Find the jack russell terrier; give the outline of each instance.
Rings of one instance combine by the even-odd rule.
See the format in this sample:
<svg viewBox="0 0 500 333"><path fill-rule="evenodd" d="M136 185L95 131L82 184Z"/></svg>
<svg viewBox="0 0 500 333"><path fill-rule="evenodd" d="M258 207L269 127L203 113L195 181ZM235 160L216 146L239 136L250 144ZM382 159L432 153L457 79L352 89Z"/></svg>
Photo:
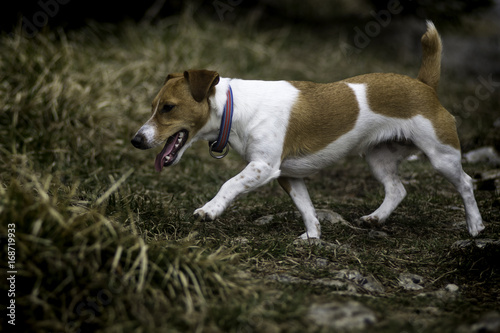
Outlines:
<svg viewBox="0 0 500 333"><path fill-rule="evenodd" d="M218 217L238 195L248 192L275 179L289 195L301 213L306 229L301 238L319 238L321 233L318 219L303 179L351 153L363 154L376 177L385 187L385 197L381 206L369 215L360 218L363 223L372 224L383 223L407 194L398 174L398 164L416 149L422 150L436 169L453 184L463 199L468 231L474 237L485 228L474 196L471 178L462 170L460 146L454 118L439 102L436 92L439 82L442 43L433 22L427 22L427 32L422 36L423 58L417 79L402 75L381 73L362 75L332 83L323 84L293 81L265 81L222 78L217 72L206 70L192 70L168 75L160 91L152 103L152 116L139 130L132 140L133 147L147 149L166 143L154 162L156 170L178 163L185 150L197 140L208 140L210 154L217 158L225 156L230 144L248 163L244 170L224 184L213 199L193 213L197 219L212 220ZM223 155L214 155L214 151Z"/></svg>

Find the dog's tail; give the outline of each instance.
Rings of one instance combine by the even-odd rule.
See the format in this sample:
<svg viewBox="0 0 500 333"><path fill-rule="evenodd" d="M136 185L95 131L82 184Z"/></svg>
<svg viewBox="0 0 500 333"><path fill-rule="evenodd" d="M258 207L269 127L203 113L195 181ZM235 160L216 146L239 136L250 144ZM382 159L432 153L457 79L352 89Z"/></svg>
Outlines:
<svg viewBox="0 0 500 333"><path fill-rule="evenodd" d="M438 32L434 25L431 21L427 21L427 31L422 37L421 42L423 50L422 63L418 74L417 79L437 90L440 77L442 43Z"/></svg>

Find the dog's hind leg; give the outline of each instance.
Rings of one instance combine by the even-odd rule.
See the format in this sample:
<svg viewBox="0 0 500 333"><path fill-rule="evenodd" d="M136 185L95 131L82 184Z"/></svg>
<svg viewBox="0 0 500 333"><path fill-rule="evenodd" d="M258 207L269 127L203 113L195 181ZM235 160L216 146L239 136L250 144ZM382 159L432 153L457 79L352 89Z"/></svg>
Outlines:
<svg viewBox="0 0 500 333"><path fill-rule="evenodd" d="M371 148L366 154L366 159L376 179L384 185L385 197L383 202L378 209L369 215L361 217L361 222L372 223L383 223L391 214L403 199L406 195L406 191L398 175L398 169L399 163L411 153L415 148L413 145L396 142L383 143Z"/></svg>
<svg viewBox="0 0 500 333"><path fill-rule="evenodd" d="M452 183L461 196L465 207L466 219L467 226L469 233L473 236L477 236L484 228L479 210L473 192L473 186L471 177L464 172L462 168L460 151L450 146L438 143L432 144L424 144L420 147L427 156L434 168L442 174L446 179Z"/></svg>
<svg viewBox="0 0 500 333"><path fill-rule="evenodd" d="M278 181L281 186L289 195L299 210L304 222L307 231L299 237L303 239L314 238L320 238L321 232L320 224L317 217L316 212L309 195L303 179L299 178L279 177Z"/></svg>

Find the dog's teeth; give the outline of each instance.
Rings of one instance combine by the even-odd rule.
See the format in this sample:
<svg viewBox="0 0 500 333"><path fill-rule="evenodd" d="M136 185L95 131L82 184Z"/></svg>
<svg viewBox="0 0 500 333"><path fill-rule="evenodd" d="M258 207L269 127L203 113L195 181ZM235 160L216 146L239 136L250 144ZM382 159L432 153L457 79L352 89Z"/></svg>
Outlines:
<svg viewBox="0 0 500 333"><path fill-rule="evenodd" d="M182 142L182 138L179 138L177 142L180 143Z"/></svg>
<svg viewBox="0 0 500 333"><path fill-rule="evenodd" d="M179 138L183 138L184 134L184 132L180 132L179 134Z"/></svg>
<svg viewBox="0 0 500 333"><path fill-rule="evenodd" d="M165 160L166 160L167 163L170 159L172 157L169 155L167 155Z"/></svg>
<svg viewBox="0 0 500 333"><path fill-rule="evenodd" d="M177 148L181 145L177 144L173 147Z"/></svg>

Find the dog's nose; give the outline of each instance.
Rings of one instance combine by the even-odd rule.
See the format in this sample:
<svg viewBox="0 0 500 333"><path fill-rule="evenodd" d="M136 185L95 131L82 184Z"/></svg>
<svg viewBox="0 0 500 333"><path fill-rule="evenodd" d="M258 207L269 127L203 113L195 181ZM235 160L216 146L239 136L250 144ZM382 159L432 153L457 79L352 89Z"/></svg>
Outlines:
<svg viewBox="0 0 500 333"><path fill-rule="evenodd" d="M131 141L132 145L137 148L140 149L146 149L144 139L145 138L141 135L135 135Z"/></svg>

